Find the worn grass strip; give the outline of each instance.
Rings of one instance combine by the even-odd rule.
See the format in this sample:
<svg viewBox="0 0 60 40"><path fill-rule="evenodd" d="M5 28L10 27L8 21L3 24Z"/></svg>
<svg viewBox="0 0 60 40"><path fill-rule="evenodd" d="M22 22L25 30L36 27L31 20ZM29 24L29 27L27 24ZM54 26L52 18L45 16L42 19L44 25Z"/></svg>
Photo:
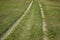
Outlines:
<svg viewBox="0 0 60 40"><path fill-rule="evenodd" d="M29 38L30 32L31 34L30 30L32 25L33 17L33 13L29 10L25 16L19 24L13 31L5 40L28 40ZM31 7L31 9L32 9L32 8Z"/></svg>
<svg viewBox="0 0 60 40"><path fill-rule="evenodd" d="M27 14L20 23L16 28L17 29L13 30L13 32L5 39L8 40L42 40L42 23L41 25L42 21L41 18L40 9L38 8L40 8L37 2L35 1L34 0L32 7L31 8L27 13Z"/></svg>
<svg viewBox="0 0 60 40"><path fill-rule="evenodd" d="M14 25L15 21L17 21L24 13L24 12L29 4L30 4L31 0L7 0L3 1L5 0L0 0L0 38L12 25L13 23Z"/></svg>
<svg viewBox="0 0 60 40"><path fill-rule="evenodd" d="M47 33L48 29L47 31L46 24L46 22L44 13L41 3L39 3L40 8L41 10L42 22L42 28L44 35L43 36L43 40L48 40Z"/></svg>
<svg viewBox="0 0 60 40"><path fill-rule="evenodd" d="M42 40L42 35L41 22L41 16L39 6L37 2L35 0L34 2L30 11L31 12L27 12L32 15L31 16L29 20L30 20L30 24L29 22L26 26L24 26L21 33L19 37L20 40ZM27 20L26 24L28 22ZM28 29L28 30L27 31L27 29Z"/></svg>
<svg viewBox="0 0 60 40"><path fill-rule="evenodd" d="M22 17L19 18L12 26L1 38L0 40L4 40L12 31L14 28L15 30L15 28L23 18L26 14L30 8L33 2L32 0L27 9L22 16Z"/></svg>
<svg viewBox="0 0 60 40"><path fill-rule="evenodd" d="M48 32L47 31L48 34L47 35L49 39L47 40L60 40L60 3L58 1L57 3L58 0L55 1L57 2L55 2L51 0L42 0L40 1L43 6L42 7L44 8L45 20L46 18Z"/></svg>

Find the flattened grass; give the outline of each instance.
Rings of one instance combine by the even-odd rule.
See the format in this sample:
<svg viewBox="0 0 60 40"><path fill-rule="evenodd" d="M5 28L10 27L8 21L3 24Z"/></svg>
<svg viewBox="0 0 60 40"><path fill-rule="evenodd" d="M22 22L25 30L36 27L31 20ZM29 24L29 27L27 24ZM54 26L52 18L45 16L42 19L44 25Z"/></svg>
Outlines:
<svg viewBox="0 0 60 40"><path fill-rule="evenodd" d="M31 8L23 19L20 23L16 28L16 30L15 28L12 32L5 40L42 40L42 28L41 30L42 23L41 25L42 21L40 11L38 3L35 1L34 2Z"/></svg>
<svg viewBox="0 0 60 40"><path fill-rule="evenodd" d="M22 16L27 7L31 1L32 0L0 0L0 36L9 29L14 22L20 17Z"/></svg>

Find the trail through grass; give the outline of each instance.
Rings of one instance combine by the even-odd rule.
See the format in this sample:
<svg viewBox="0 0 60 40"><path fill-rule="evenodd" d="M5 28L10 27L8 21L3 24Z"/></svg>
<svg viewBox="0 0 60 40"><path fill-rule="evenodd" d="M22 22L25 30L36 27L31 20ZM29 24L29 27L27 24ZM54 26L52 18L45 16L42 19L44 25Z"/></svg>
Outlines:
<svg viewBox="0 0 60 40"><path fill-rule="evenodd" d="M47 27L48 31L47 32L47 36L50 38L47 40L60 40L60 0L58 3L58 0L40 0L41 3L44 9L45 16L46 18L45 19L47 23Z"/></svg>
<svg viewBox="0 0 60 40"><path fill-rule="evenodd" d="M18 20L19 17L21 17L28 6L31 1L32 0L7 0L3 1L5 0L0 0L0 38L12 25L13 24L14 24L16 20Z"/></svg>
<svg viewBox="0 0 60 40"><path fill-rule="evenodd" d="M48 29L47 31L46 25L47 27L46 22L44 12L43 8L40 2L39 1L39 5L41 10L42 22L42 28L44 36L43 34L43 40L48 40L47 33Z"/></svg>
<svg viewBox="0 0 60 40"><path fill-rule="evenodd" d="M42 29L41 28L42 24L40 23L42 23L40 11L38 3L35 1L34 1L32 6L30 10L29 10L27 14L20 23L12 32L5 40L42 40Z"/></svg>
<svg viewBox="0 0 60 40"><path fill-rule="evenodd" d="M33 1L31 1L31 2L22 16L13 24L12 23L12 27L8 29L6 33L3 34L0 40L3 40L14 30L19 23L20 21L21 23L21 21L27 13L32 5L33 3Z"/></svg>

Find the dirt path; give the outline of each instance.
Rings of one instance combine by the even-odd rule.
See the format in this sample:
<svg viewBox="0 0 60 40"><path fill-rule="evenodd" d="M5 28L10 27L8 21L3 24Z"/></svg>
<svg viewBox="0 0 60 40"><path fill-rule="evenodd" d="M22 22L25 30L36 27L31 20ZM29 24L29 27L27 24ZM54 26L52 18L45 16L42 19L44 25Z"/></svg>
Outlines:
<svg viewBox="0 0 60 40"><path fill-rule="evenodd" d="M44 12L42 6L40 2L39 4L40 8L42 17L42 28L44 35L43 36L43 40L48 40L47 33L46 34L47 31L46 24Z"/></svg>
<svg viewBox="0 0 60 40"><path fill-rule="evenodd" d="M0 40L4 40L8 35L9 37L9 35L13 30L13 29L17 28L16 27L21 21L27 13L28 11L31 7L33 3L33 1L31 1L31 2L26 10L22 16L17 20L7 32L0 38Z"/></svg>

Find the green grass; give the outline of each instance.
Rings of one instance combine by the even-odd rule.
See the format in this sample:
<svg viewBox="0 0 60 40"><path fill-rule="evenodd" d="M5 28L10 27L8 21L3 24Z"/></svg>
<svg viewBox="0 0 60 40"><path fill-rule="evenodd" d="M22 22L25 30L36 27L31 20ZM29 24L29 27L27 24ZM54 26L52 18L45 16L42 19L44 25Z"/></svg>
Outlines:
<svg viewBox="0 0 60 40"><path fill-rule="evenodd" d="M49 38L49 40L60 40L60 1L56 0L42 0L40 1L43 7L46 19L48 32L47 31L48 35L47 35Z"/></svg>
<svg viewBox="0 0 60 40"><path fill-rule="evenodd" d="M0 36L9 29L14 22L20 17L21 17L28 6L30 4L31 0L0 0Z"/></svg>
<svg viewBox="0 0 60 40"><path fill-rule="evenodd" d="M40 11L42 11L38 8L40 8L38 2L41 2L43 10L44 10L45 18L47 25L47 30L48 28L47 35L49 39L47 40L60 40L60 1L58 0L33 0L34 1L32 6L30 10L28 11L26 15L19 24L12 32L5 40L43 40L43 36L42 25L42 20ZM21 17L28 6L31 1L31 0L0 0L0 37L1 35L1 34L8 30L8 28L10 28L13 23L20 17Z"/></svg>
<svg viewBox="0 0 60 40"><path fill-rule="evenodd" d="M26 15L20 23L12 32L5 40L42 40L42 28L41 30L42 26L41 28L42 24L41 25L42 21L40 11L38 3L35 1L34 2L30 10L28 11Z"/></svg>

